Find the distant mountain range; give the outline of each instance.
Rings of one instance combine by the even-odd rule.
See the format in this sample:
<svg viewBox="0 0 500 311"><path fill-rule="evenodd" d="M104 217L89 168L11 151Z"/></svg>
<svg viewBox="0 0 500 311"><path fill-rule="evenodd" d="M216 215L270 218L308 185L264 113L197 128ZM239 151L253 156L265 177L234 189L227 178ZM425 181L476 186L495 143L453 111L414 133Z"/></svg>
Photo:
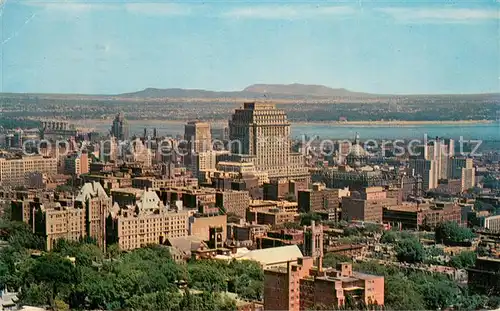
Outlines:
<svg viewBox="0 0 500 311"><path fill-rule="evenodd" d="M411 95L369 94L371 93L356 92L341 88L332 88L321 85L296 84L254 84L247 87L241 91L234 91L230 92L222 91L211 91L196 89L166 88L167 89L149 88L137 92L114 95L121 98L133 98L137 99L148 98L170 98L225 99L258 99L291 100L311 100L316 101L341 100L354 101L361 100L365 101L370 100L377 100L393 98L427 98L448 97L466 99L482 99L500 101L500 93L474 94L440 94L427 95L423 94Z"/></svg>
<svg viewBox="0 0 500 311"><path fill-rule="evenodd" d="M187 102L194 99L207 102L220 101L264 100L268 99L283 103L299 101L323 103L338 102L377 102L392 99L398 99L427 100L431 99L464 100L475 100L500 103L500 93L470 94L441 94L427 95L423 94L415 95L398 95L374 94L351 91L343 88L332 88L321 85L296 84L253 84L240 91L211 91L199 89L165 88L148 88L135 92L111 95L73 94L8 93L0 93L0 97L29 98L36 97L42 99L77 100L102 100L141 101L146 100L161 101L167 99L174 99L180 102Z"/></svg>
<svg viewBox="0 0 500 311"><path fill-rule="evenodd" d="M254 98L291 99L319 99L336 98L353 97L357 98L364 97L377 97L381 95L356 92L352 92L343 88L335 89L320 85L290 84L289 85L279 84L255 84L247 87L241 91L222 92L194 89L166 88L168 89L149 88L136 92L116 95L122 97L147 98L250 98Z"/></svg>

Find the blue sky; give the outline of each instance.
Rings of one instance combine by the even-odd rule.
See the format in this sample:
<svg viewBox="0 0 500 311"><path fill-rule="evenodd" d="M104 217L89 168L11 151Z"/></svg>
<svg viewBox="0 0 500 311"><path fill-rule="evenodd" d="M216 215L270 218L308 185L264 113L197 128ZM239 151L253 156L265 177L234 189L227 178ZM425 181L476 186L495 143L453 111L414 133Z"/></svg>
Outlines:
<svg viewBox="0 0 500 311"><path fill-rule="evenodd" d="M157 2L113 0L104 1L86 0L78 1L0 0L2 30L1 59L1 92L38 92L108 94L136 91L147 87L168 88L173 87L218 90L239 90L253 83L296 83L319 84L362 92L405 94L500 92L500 16L500 2L490 1L413 1L409 2L397 1L319 1L207 1Z"/></svg>

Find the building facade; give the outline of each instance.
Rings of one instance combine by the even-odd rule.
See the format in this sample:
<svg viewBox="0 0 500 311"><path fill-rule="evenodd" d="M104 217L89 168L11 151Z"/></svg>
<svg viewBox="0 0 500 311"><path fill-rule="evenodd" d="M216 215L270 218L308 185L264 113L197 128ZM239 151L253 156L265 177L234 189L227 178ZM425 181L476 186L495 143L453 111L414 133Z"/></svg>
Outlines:
<svg viewBox="0 0 500 311"><path fill-rule="evenodd" d="M305 164L305 160L302 154L297 154L291 153L291 142L290 138L291 132L290 124L283 109L277 109L274 104L250 102L252 103L244 103L243 107L236 110L229 122L229 135L231 143L231 151L233 155L241 155L237 159L243 162L253 162L257 170L264 171L268 173L269 178L290 177L309 180L309 175Z"/></svg>
<svg viewBox="0 0 500 311"><path fill-rule="evenodd" d="M37 155L38 156L25 156L17 158L0 158L0 185L8 187L22 186L25 182L26 174L32 172L37 172L44 173L48 175L53 175L57 174L57 158L50 158Z"/></svg>
<svg viewBox="0 0 500 311"><path fill-rule="evenodd" d="M170 210L164 206L157 194L152 191L146 191L141 195L141 200L132 205L119 206L115 203L106 221L106 240L108 244L118 244L121 250L131 250L142 247L149 244L164 244L168 238L183 237L188 235L188 226L189 212L181 210Z"/></svg>
<svg viewBox="0 0 500 311"><path fill-rule="evenodd" d="M335 309L344 306L349 298L357 302L361 301L368 305L384 305L384 277L365 274L352 271L352 263L341 263L335 268L324 268L320 266L314 266L314 257L303 257L298 260L296 264L289 262L286 268L282 267L271 267L264 270L264 310L290 310L295 311L311 309L320 304Z"/></svg>

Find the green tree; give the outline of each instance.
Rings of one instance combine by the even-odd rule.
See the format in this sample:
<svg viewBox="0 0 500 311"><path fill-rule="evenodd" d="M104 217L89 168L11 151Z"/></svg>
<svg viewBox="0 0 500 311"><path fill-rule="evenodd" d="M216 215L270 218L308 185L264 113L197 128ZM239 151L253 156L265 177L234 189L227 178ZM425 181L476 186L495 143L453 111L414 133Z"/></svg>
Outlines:
<svg viewBox="0 0 500 311"><path fill-rule="evenodd" d="M398 238L398 233L395 231L389 230L384 232L381 238L381 243L391 244L395 243Z"/></svg>
<svg viewBox="0 0 500 311"><path fill-rule="evenodd" d="M466 268L475 266L476 258L477 257L475 252L469 251L464 251L450 258L449 265L456 268L460 269L464 269Z"/></svg>
<svg viewBox="0 0 500 311"><path fill-rule="evenodd" d="M319 214L312 212L307 212L309 213L304 213L300 214L300 225L303 226L310 226L312 221L318 222L321 221L321 217Z"/></svg>
<svg viewBox="0 0 500 311"><path fill-rule="evenodd" d="M415 238L407 238L397 242L395 247L396 255L397 259L401 262L416 263L424 261L424 250L422 244Z"/></svg>
<svg viewBox="0 0 500 311"><path fill-rule="evenodd" d="M446 245L453 245L467 241L473 239L474 235L471 230L467 228L461 227L455 222L448 221L438 224L435 231L435 236L436 242L440 242Z"/></svg>

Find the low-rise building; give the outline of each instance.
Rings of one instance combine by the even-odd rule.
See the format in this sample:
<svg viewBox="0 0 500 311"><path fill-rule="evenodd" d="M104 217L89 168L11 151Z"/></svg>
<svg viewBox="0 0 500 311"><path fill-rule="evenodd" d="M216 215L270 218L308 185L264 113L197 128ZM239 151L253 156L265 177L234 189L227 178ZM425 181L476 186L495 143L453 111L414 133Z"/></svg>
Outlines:
<svg viewBox="0 0 500 311"><path fill-rule="evenodd" d="M279 230L275 230L267 231L265 235L258 236L256 239L257 247L261 249L289 245L302 245L304 242L304 233L302 230L292 229L283 229Z"/></svg>
<svg viewBox="0 0 500 311"><path fill-rule="evenodd" d="M299 215L295 212L290 212L282 209L276 208L259 209L259 210L248 208L246 215L246 221L252 223L260 224L263 225L278 226L282 225L286 223L294 222Z"/></svg>
<svg viewBox="0 0 500 311"><path fill-rule="evenodd" d="M400 205L388 206L383 208L383 222L388 223L395 227L402 229L421 230L419 229L433 230L439 223L451 221L461 224L461 208L458 204L451 202L438 202L422 203L404 202Z"/></svg>
<svg viewBox="0 0 500 311"><path fill-rule="evenodd" d="M194 236L204 241L208 241L210 238L210 234L209 232L210 228L222 228L221 233L222 242L225 243L227 235L227 214L220 214L219 209L217 208L209 208L205 206L200 206L199 212L189 217L189 224L188 233L190 236Z"/></svg>
<svg viewBox="0 0 500 311"><path fill-rule="evenodd" d="M227 244L237 246L246 246L250 247L254 244L259 236L263 236L269 229L269 225L262 225L245 223L241 224L231 223L227 223Z"/></svg>
<svg viewBox="0 0 500 311"><path fill-rule="evenodd" d="M271 267L264 270L264 310L306 310L321 304L333 309L344 306L348 297L355 301L361 301L368 304L384 305L384 277L372 275L352 271L352 263L340 263L336 269L319 266L314 266L314 257L304 257L298 259L296 263L289 262L286 267Z"/></svg>
<svg viewBox="0 0 500 311"><path fill-rule="evenodd" d="M138 177L132 178L132 187L142 189L146 188L147 189L159 190L160 188L181 187L198 187L198 179L189 177L179 176L181 177L176 177L163 179L159 179L155 177Z"/></svg>
<svg viewBox="0 0 500 311"><path fill-rule="evenodd" d="M500 215L496 215L494 216L482 217L478 218L480 219L480 226L486 229L491 232L493 232L500 233Z"/></svg>

